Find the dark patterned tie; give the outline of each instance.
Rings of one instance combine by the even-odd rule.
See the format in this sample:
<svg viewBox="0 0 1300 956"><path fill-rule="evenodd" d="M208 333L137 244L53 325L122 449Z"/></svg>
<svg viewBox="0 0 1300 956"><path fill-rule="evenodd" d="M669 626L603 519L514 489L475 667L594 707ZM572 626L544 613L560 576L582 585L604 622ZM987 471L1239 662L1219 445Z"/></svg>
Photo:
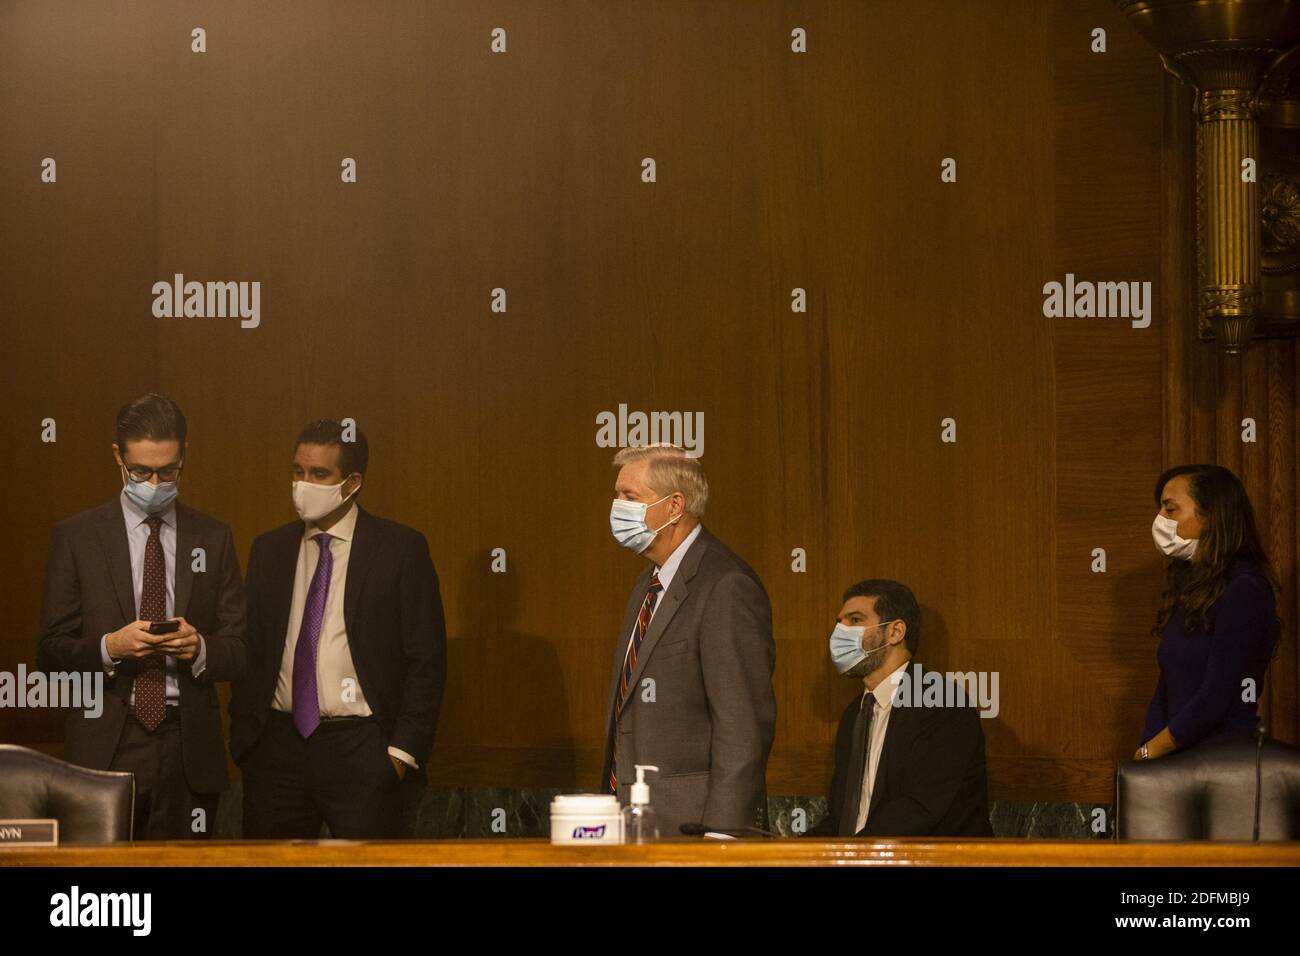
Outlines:
<svg viewBox="0 0 1300 956"><path fill-rule="evenodd" d="M618 722L628 695L631 676L634 670L638 652L648 629L656 602L658 593L663 589L656 572L652 577L644 600L638 615L635 633L629 643L620 679L619 689L615 702L613 725L613 739L611 746L609 788L612 793L617 793L618 787L616 767L618 731Z"/></svg>
<svg viewBox="0 0 1300 956"><path fill-rule="evenodd" d="M166 619L166 571L164 553L160 537L161 515L145 518L150 530L145 547L139 616L142 621L161 621ZM153 653L142 659L133 683L135 716L150 733L160 725L165 715L165 654Z"/></svg>
<svg viewBox="0 0 1300 956"><path fill-rule="evenodd" d="M294 652L292 702L293 721L303 739L309 737L320 724L320 714L317 681L318 648L332 568L332 554L329 546L332 536L322 532L311 537L320 546L319 558L306 597L301 624Z"/></svg>
<svg viewBox="0 0 1300 956"><path fill-rule="evenodd" d="M860 810L869 758L870 730L876 701L874 693L868 692L862 701L853 727L848 773L846 784L846 798L839 825L841 836L854 836L857 831L857 821Z"/></svg>

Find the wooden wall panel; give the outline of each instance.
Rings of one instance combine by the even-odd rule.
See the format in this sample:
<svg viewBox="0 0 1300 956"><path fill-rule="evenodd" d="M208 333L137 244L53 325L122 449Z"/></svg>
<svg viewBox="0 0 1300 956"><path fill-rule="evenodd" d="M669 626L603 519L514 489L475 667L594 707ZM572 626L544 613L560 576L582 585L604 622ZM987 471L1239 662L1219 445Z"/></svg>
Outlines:
<svg viewBox="0 0 1300 956"><path fill-rule="evenodd" d="M1153 678L1156 556L1149 543L1150 485L1169 454L1168 416L1201 397L1202 378L1170 372L1171 338L1185 295L1168 263L1172 220L1162 191L1176 137L1159 63L1108 2L1009 0L995 14L977 3L884 1L856 4L419 3L7 5L0 11L0 113L15 120L0 141L6 431L19 473L52 476L39 500L6 495L3 514L25 545L0 556L10 629L0 636L0 669L33 660L44 546L55 520L112 496L118 483L103 450L117 405L152 387L175 396L192 420L185 500L231 523L244 556L254 535L290 518L288 463L294 432L312 416L354 416L372 441L365 505L427 534L447 602L451 673L432 769L436 783L594 786L609 661L626 592L641 565L609 539L610 450L595 447L596 414L619 407L704 412L710 527L756 567L772 598L777 646L778 735L768 777L773 793L817 793L826 785L835 719L854 690L830 671L825 645L844 587L863 576L894 576L912 585L925 609L920 659L937 668L1000 672L1001 715L985 723L994 798L1107 800L1114 762L1132 752ZM1157 282L1154 325L1043 318L1042 284L1065 275ZM151 318L149 284L178 272L195 279L262 281L262 324ZM58 721L0 713L0 737L57 750ZM45 409L66 410L57 450L34 441ZM37 181L41 156L61 156L58 187ZM509 29L509 54L488 55L491 27ZM1088 52L1089 29L1109 30L1110 53ZM792 27L808 29L810 54L787 51ZM207 27L209 53L189 53L189 29ZM1089 551L1106 546L1111 570L1090 574ZM358 159L359 182L339 183L342 157ZM658 183L638 182L644 156L658 160ZM506 549L509 573L489 573L491 549ZM940 160L958 160L958 183L939 182ZM938 441L944 417L957 419L957 444ZM789 311L794 287L808 290L808 313ZM507 289L508 313L488 310L495 287ZM791 572L791 549L807 550L808 573Z"/></svg>
<svg viewBox="0 0 1300 956"><path fill-rule="evenodd" d="M20 4L0 9L0 170L0 359L1 436L7 453L4 502L0 509L11 546L0 550L0 612L8 624L0 631L0 669L13 673L21 660L34 667L40 591L51 528L58 519L103 501L122 480L111 454L112 414L128 395L154 386L158 346L146 296L155 243L149 230L158 210L152 177L154 117L151 105L155 78L145 63L124 56L116 45L126 32L110 10L97 5L70 7ZM48 711L0 709L0 740L50 742L62 734L62 715ZM57 185L40 183L43 159L56 158ZM42 443L42 420L55 420L57 442Z"/></svg>
<svg viewBox="0 0 1300 956"><path fill-rule="evenodd" d="M1154 314L1149 328L1136 328L1126 319L1063 319L1055 321L1055 557L1056 609L1053 646L1059 653L1044 714L1068 705L1070 718L1038 721L1033 758L1052 751L1056 734L1068 735L1064 750L1074 761L1036 788L1033 775L1041 758L1024 764L1016 792L1044 795L1063 786L1092 800L1109 801L1114 759L1133 754L1156 680L1155 642L1149 634L1157 605L1160 561L1148 531L1155 512L1150 490L1163 465L1161 457L1161 336L1178 317L1175 300L1166 296L1160 265L1161 120L1164 93L1149 50L1133 32L1104 24L1089 5L1058 4L1054 72L1056 204L1053 255L1054 279L1074 272L1076 280L1151 282ZM1074 39L1103 24L1109 30L1107 54L1099 55ZM1094 549L1105 550L1106 572L1094 572ZM1018 667L1032 673L1035 667L1022 658Z"/></svg>

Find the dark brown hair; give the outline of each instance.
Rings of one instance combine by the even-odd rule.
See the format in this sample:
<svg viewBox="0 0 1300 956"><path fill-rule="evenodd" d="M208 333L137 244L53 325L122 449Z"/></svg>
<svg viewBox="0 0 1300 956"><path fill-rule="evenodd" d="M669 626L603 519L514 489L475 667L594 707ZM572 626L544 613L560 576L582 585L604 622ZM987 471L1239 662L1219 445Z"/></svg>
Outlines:
<svg viewBox="0 0 1300 956"><path fill-rule="evenodd" d="M355 435L353 441L344 441L342 423L332 420L318 420L305 425L295 441L295 449L301 444L335 445L340 448L339 466L344 479L355 472L364 476L368 463L368 441L359 428L354 429Z"/></svg>
<svg viewBox="0 0 1300 956"><path fill-rule="evenodd" d="M875 598L875 611L881 622L896 620L902 620L906 625L904 642L909 652L914 655L918 646L921 626L921 611L912 591L905 584L889 579L866 579L851 586L844 592L843 602L855 597Z"/></svg>
<svg viewBox="0 0 1300 956"><path fill-rule="evenodd" d="M173 440L178 441L181 455L185 453L187 441L187 421L180 408L173 400L161 395L149 393L126 404L117 413L115 425L116 443L121 454L125 459L128 440L147 440L159 442Z"/></svg>
<svg viewBox="0 0 1300 956"><path fill-rule="evenodd" d="M1166 566L1161 605L1152 633L1159 638L1170 617L1180 608L1184 613L1186 628L1212 631L1214 626L1211 607L1226 588L1230 569L1239 558L1251 563L1277 593L1279 585L1259 536L1253 507L1242 483L1230 470L1219 465L1189 464L1168 469L1156 481L1154 495L1157 506L1161 505L1163 489L1170 480L1179 476L1187 476L1189 494L1204 525L1193 560L1169 559Z"/></svg>

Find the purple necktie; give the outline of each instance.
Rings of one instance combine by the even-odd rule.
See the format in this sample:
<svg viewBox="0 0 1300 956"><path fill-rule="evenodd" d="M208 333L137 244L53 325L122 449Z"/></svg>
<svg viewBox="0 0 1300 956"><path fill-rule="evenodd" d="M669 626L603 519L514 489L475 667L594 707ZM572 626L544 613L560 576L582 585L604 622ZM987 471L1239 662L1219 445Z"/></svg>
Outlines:
<svg viewBox="0 0 1300 956"><path fill-rule="evenodd" d="M322 532L311 537L320 547L319 559L306 597L301 624L294 653L292 698L293 720L298 731L304 739L310 736L320 724L317 682L317 656L332 568L332 556L329 546L332 536Z"/></svg>

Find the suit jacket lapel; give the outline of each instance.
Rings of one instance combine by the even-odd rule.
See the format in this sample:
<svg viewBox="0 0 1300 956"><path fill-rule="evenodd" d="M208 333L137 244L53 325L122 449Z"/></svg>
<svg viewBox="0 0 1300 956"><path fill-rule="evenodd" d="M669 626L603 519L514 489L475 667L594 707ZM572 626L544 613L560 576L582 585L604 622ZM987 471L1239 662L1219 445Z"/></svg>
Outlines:
<svg viewBox="0 0 1300 956"><path fill-rule="evenodd" d="M287 635L287 631L291 609L300 547L306 527L301 520L285 527L272 542L270 548L267 593L269 597L268 619L273 627L271 639L276 650L268 663L277 673L281 666Z"/></svg>
<svg viewBox="0 0 1300 956"><path fill-rule="evenodd" d="M371 568L377 547L377 531L371 516L357 505L358 511L348 557L344 596L344 619L349 647L355 648L360 634L356 621L361 589L365 576Z"/></svg>
<svg viewBox="0 0 1300 956"><path fill-rule="evenodd" d="M897 748L900 734L904 731L906 720L903 715L909 708L894 708L894 712L890 715L880 759L878 765L867 816L868 821L884 798L885 793L889 788L889 776L894 763L893 755Z"/></svg>
<svg viewBox="0 0 1300 956"><path fill-rule="evenodd" d="M628 642L653 572L653 567L647 567L638 577L634 585L625 610L622 629L616 643L611 676L611 681L606 710L606 719L607 739L612 730L613 709L618 692L621 672L626 654Z"/></svg>
<svg viewBox="0 0 1300 956"><path fill-rule="evenodd" d="M174 578L174 617L184 617L192 589L193 579L192 562L194 549L199 547L199 536L193 530L191 516L188 508L178 504L175 511L176 521L176 540Z"/></svg>
<svg viewBox="0 0 1300 956"><path fill-rule="evenodd" d="M135 620L137 615L127 533L120 498L116 498L103 507L97 531L104 554L109 576L120 608L124 624ZM126 659L118 667L118 678L112 681L112 692L124 702L128 700L133 684L133 676L136 668L135 659Z"/></svg>
<svg viewBox="0 0 1300 956"><path fill-rule="evenodd" d="M103 507L102 519L98 526L98 532L113 586L125 623L136 620L137 615L126 526L119 498Z"/></svg>
<svg viewBox="0 0 1300 956"><path fill-rule="evenodd" d="M892 778L892 774L898 763L898 753L905 735L910 733L914 711L910 699L902 706L893 706L887 727L868 812L868 820L878 806L887 796ZM909 660L903 667L910 681L914 662Z"/></svg>
<svg viewBox="0 0 1300 956"><path fill-rule="evenodd" d="M660 593L650 626L639 650L629 683L629 695L633 692L649 657L689 593L689 583L698 570L702 556L707 547L708 532L701 526L700 533L684 556L667 590ZM632 625L628 623L629 634Z"/></svg>

